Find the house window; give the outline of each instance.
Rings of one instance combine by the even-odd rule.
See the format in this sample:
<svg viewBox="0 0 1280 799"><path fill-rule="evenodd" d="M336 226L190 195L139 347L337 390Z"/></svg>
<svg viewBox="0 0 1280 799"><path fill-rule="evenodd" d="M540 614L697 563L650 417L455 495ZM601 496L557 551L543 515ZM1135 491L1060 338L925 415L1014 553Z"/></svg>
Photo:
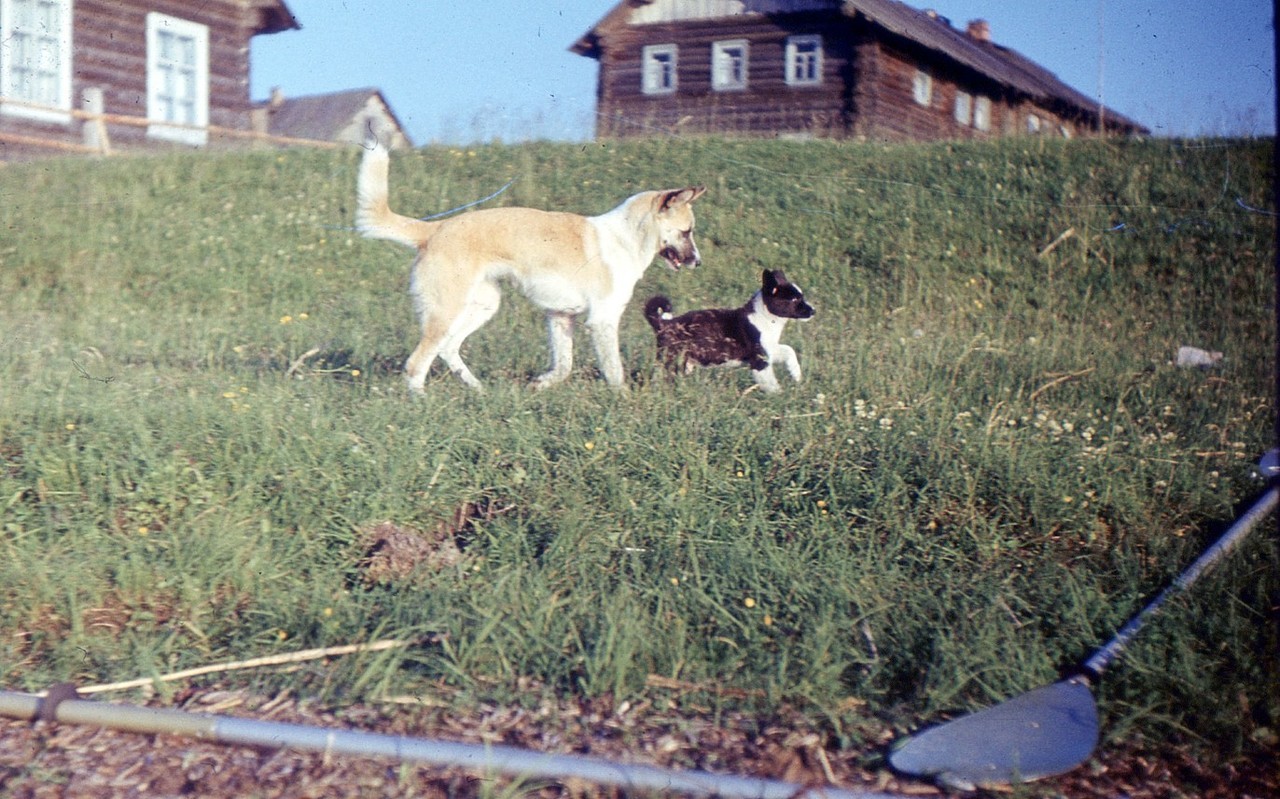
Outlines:
<svg viewBox="0 0 1280 799"><path fill-rule="evenodd" d="M748 60L748 43L744 40L714 42L712 50L712 85L715 90L741 90L747 88Z"/></svg>
<svg viewBox="0 0 1280 799"><path fill-rule="evenodd" d="M152 123L148 128L148 136L199 146L207 143L209 118L209 38L207 26L153 12L147 15L147 117Z"/></svg>
<svg viewBox="0 0 1280 799"><path fill-rule="evenodd" d="M984 97L977 97L974 103L974 115L973 124L975 128L981 131L988 132L991 130L992 115L992 104L990 98Z"/></svg>
<svg viewBox="0 0 1280 799"><path fill-rule="evenodd" d="M823 48L821 35L803 35L789 37L786 44L785 61L785 82L792 86L818 85L822 83L823 63Z"/></svg>
<svg viewBox="0 0 1280 799"><path fill-rule="evenodd" d="M644 46L642 57L642 91L646 94L673 94L677 88L677 46L672 44Z"/></svg>
<svg viewBox="0 0 1280 799"><path fill-rule="evenodd" d="M0 105L0 111L8 115L64 124L70 122L72 49L71 36L72 0L0 0L0 96L40 106L36 108L7 104Z"/></svg>
<svg viewBox="0 0 1280 799"><path fill-rule="evenodd" d="M914 101L918 104L926 107L931 105L933 92L933 80L931 74L922 69L917 69L913 77L912 88Z"/></svg>
<svg viewBox="0 0 1280 799"><path fill-rule="evenodd" d="M972 124L973 112L973 99L971 95L965 92L957 92L954 109L954 118L956 122L963 126L968 126Z"/></svg>
<svg viewBox="0 0 1280 799"><path fill-rule="evenodd" d="M1035 114L1028 114L1026 122L1026 126L1028 134L1039 134L1042 129L1042 120Z"/></svg>

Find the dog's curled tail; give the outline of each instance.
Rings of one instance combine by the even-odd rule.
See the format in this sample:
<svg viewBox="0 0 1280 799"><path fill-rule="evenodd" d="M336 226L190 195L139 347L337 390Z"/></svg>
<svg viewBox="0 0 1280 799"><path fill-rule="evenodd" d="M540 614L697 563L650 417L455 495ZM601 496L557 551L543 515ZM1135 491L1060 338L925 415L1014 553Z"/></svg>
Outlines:
<svg viewBox="0 0 1280 799"><path fill-rule="evenodd" d="M672 310L672 306L670 300L664 296L657 295L650 298L646 303L644 307L644 315L646 319L653 328L657 330L661 322L671 318Z"/></svg>
<svg viewBox="0 0 1280 799"><path fill-rule="evenodd" d="M365 143L357 180L357 204L355 226L365 237L392 241L413 248L422 247L439 226L439 222L428 222L415 219L394 212L390 209L388 197L389 152L385 144L375 136Z"/></svg>

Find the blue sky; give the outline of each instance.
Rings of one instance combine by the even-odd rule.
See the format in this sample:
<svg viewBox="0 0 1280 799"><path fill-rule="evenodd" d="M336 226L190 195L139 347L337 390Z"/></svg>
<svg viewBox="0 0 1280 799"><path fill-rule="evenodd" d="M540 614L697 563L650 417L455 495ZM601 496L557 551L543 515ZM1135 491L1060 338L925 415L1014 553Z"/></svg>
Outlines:
<svg viewBox="0 0 1280 799"><path fill-rule="evenodd" d="M569 52L567 48L616 4L610 0L495 0L285 0L304 28L254 39L250 88L255 99L264 99L276 85L290 97L364 87L380 87L417 144L541 138L585 141L591 137L597 62ZM989 20L995 42L1014 48L1045 66L1071 86L1150 127L1156 135L1271 135L1275 130L1275 63L1271 2L1256 0L923 0L910 5L934 8L960 28L975 17Z"/></svg>

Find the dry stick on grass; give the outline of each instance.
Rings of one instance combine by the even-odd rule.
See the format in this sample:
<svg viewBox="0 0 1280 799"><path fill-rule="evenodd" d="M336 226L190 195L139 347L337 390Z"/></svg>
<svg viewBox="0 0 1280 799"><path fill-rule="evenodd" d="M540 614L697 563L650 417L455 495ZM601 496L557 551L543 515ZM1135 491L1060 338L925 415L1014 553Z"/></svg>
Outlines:
<svg viewBox="0 0 1280 799"><path fill-rule="evenodd" d="M1064 382L1084 376L1094 371L1096 367L1090 367L1076 372L1059 375L1054 379L1035 390L1029 397L1029 401L1034 403L1039 396L1046 391Z"/></svg>
<svg viewBox="0 0 1280 799"><path fill-rule="evenodd" d="M286 373L286 377L291 377L300 370L307 360L320 352L320 348L316 347L310 349L301 355L291 364Z"/></svg>
<svg viewBox="0 0 1280 799"><path fill-rule="evenodd" d="M1043 259L1061 244L1069 238L1073 237L1076 234L1075 227L1070 227L1062 233L1048 245L1039 252L1039 258Z"/></svg>
<svg viewBox="0 0 1280 799"><path fill-rule="evenodd" d="M656 688L681 692L706 692L723 697L740 698L761 697L766 695L763 690L744 689L715 685L707 683L695 683L666 677L650 673L646 678L646 686Z"/></svg>
<svg viewBox="0 0 1280 799"><path fill-rule="evenodd" d="M227 663L207 665L155 677L141 678L115 683L77 687L77 694L84 695L151 686L156 683L182 680L207 674L298 663L330 657L351 654L382 651L410 646L410 641L386 639L364 644L356 644L305 650Z"/></svg>

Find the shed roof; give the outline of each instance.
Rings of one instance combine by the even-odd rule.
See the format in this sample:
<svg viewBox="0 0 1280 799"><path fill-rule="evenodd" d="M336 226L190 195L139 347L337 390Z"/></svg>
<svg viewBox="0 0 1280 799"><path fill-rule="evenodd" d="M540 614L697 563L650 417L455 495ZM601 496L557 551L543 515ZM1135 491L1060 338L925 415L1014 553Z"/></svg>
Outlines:
<svg viewBox="0 0 1280 799"><path fill-rule="evenodd" d="M267 103L271 110L268 131L274 135L323 141L333 141L364 109L370 99L376 97L402 133L403 127L379 90L371 87L330 93L278 99Z"/></svg>
<svg viewBox="0 0 1280 799"><path fill-rule="evenodd" d="M569 48L586 57L599 58L601 38L612 30L631 24L634 12L641 10L645 17L676 21L681 13L702 18L713 16L729 17L807 11L828 11L850 17L860 17L885 30L941 55L998 83L1043 103L1053 103L1097 115L1099 103L1063 82L1052 72L1011 48L977 38L952 26L946 18L930 12L916 9L895 0L623 0ZM1150 132L1145 126L1105 108L1106 118L1112 123L1142 133ZM664 18L660 9L663 4L669 6Z"/></svg>

